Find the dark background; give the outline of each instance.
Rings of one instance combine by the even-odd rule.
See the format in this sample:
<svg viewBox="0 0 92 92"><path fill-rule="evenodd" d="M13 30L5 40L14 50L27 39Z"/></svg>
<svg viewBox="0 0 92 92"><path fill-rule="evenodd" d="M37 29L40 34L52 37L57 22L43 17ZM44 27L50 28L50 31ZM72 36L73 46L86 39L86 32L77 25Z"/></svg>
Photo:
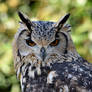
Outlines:
<svg viewBox="0 0 92 92"><path fill-rule="evenodd" d="M68 22L71 24L72 28L72 33L71 31L72 38L77 49L78 53L90 62L92 62L92 0L0 0L0 92L20 92L20 88L19 83L16 78L16 76L14 70L13 64L12 49L12 42L14 35L15 34L17 30L19 25L18 24L19 18L17 14L17 11L20 10L25 13L29 16L31 20L42 20L49 21L47 20L54 21L58 21L58 19L59 19L67 13L71 13L71 15Z"/></svg>

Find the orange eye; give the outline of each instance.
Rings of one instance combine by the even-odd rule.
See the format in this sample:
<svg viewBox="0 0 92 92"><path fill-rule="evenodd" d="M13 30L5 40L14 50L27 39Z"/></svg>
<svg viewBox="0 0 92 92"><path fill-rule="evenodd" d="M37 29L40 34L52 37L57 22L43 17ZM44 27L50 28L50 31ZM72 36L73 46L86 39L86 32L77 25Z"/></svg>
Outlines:
<svg viewBox="0 0 92 92"><path fill-rule="evenodd" d="M59 41L60 40L56 39L49 45L54 46L58 45Z"/></svg>
<svg viewBox="0 0 92 92"><path fill-rule="evenodd" d="M35 43L31 40L26 40L26 42L29 46L33 46L32 47L36 45L36 43Z"/></svg>
<svg viewBox="0 0 92 92"><path fill-rule="evenodd" d="M30 42L29 44L30 46L34 46L37 45L33 42Z"/></svg>

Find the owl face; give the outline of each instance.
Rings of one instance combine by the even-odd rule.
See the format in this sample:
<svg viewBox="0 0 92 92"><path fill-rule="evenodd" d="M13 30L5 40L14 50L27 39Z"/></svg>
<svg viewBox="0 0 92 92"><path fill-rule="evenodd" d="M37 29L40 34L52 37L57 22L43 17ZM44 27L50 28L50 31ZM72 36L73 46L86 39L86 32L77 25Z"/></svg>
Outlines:
<svg viewBox="0 0 92 92"><path fill-rule="evenodd" d="M20 24L19 33L18 31L17 40L17 46L20 52L20 53L22 56L33 55L39 60L43 62L45 62L52 57L53 59L53 57L57 58L55 57L59 57L63 54L61 53L66 53L67 43L68 39L66 35L62 30L64 24L68 18L69 16L69 14L68 14L62 19L58 22L57 23L53 22L37 21L31 21L24 15L20 12L19 11L19 16L22 21Z"/></svg>

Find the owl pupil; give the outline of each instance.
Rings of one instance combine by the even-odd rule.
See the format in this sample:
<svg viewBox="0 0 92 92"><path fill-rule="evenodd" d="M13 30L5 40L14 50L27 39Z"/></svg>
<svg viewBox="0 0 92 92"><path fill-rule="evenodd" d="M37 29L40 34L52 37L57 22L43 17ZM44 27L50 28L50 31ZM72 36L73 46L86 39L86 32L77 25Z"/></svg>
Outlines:
<svg viewBox="0 0 92 92"><path fill-rule="evenodd" d="M58 45L59 41L60 40L56 39L49 45L54 46Z"/></svg>
<svg viewBox="0 0 92 92"><path fill-rule="evenodd" d="M59 38L58 31L55 36L55 40L49 45L54 46L55 46L59 44Z"/></svg>
<svg viewBox="0 0 92 92"><path fill-rule="evenodd" d="M37 44L35 43L30 39L27 39L26 42L29 46L35 46Z"/></svg>

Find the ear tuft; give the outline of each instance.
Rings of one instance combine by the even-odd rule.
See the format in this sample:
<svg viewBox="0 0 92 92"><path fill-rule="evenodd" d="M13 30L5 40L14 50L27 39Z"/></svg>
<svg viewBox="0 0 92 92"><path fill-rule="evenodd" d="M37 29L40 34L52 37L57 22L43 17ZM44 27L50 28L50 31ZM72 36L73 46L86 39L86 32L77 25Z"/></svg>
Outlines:
<svg viewBox="0 0 92 92"><path fill-rule="evenodd" d="M60 29L61 28L63 28L61 27L65 24L68 19L70 15L70 13L67 14L56 23L56 27Z"/></svg>
<svg viewBox="0 0 92 92"><path fill-rule="evenodd" d="M21 12L19 11L18 10L18 14L23 23L27 26L28 29L31 29L32 24L29 18Z"/></svg>
<svg viewBox="0 0 92 92"><path fill-rule="evenodd" d="M22 12L18 11L18 14L20 18L22 21L22 22L26 23L27 19L27 18Z"/></svg>
<svg viewBox="0 0 92 92"><path fill-rule="evenodd" d="M65 15L61 21L62 24L66 23L66 22L68 19L70 15L70 13L69 13Z"/></svg>

